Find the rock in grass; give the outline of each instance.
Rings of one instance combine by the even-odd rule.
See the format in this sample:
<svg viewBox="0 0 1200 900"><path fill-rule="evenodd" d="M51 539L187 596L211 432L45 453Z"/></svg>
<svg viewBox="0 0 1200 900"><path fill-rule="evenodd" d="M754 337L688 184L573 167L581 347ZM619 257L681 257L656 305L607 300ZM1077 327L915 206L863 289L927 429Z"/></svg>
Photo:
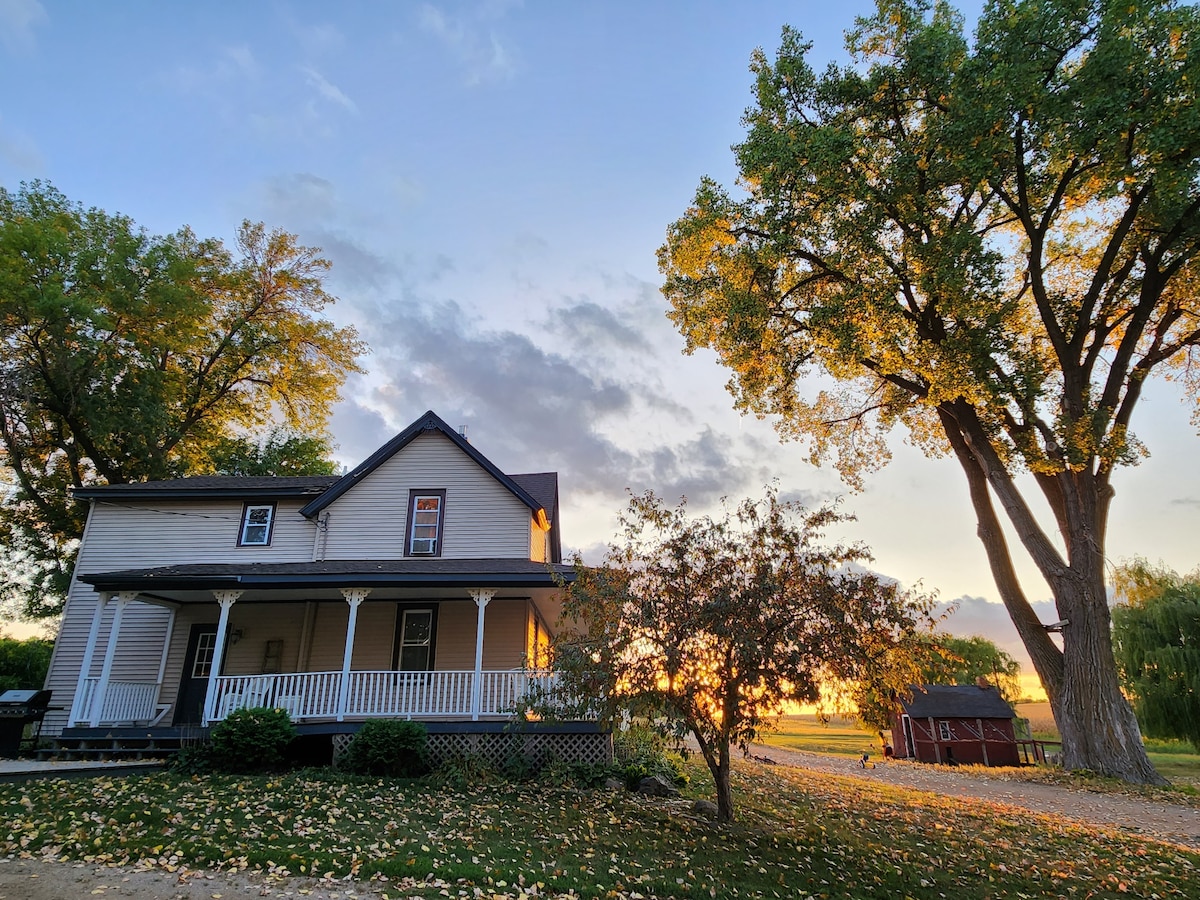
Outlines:
<svg viewBox="0 0 1200 900"><path fill-rule="evenodd" d="M714 802L707 800L699 799L692 804L691 809L694 815L715 819L718 814L718 805Z"/></svg>
<svg viewBox="0 0 1200 900"><path fill-rule="evenodd" d="M678 789L665 777L656 774L644 777L638 783L637 792L652 796L665 797L674 797L679 795Z"/></svg>

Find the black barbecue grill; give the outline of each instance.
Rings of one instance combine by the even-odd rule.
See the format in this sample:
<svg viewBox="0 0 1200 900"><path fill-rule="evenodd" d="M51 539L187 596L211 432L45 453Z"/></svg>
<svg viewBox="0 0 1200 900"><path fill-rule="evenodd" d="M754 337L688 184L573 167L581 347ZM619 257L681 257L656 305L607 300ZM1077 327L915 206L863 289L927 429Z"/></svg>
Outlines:
<svg viewBox="0 0 1200 900"><path fill-rule="evenodd" d="M19 753L26 725L36 722L38 731L49 706L52 691L44 690L9 690L0 695L0 757L16 757Z"/></svg>

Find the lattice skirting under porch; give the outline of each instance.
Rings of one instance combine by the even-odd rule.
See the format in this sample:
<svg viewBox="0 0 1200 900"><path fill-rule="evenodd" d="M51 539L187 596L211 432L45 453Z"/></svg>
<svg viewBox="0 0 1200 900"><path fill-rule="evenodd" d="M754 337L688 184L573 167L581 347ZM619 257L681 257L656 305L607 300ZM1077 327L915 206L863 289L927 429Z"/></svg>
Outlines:
<svg viewBox="0 0 1200 900"><path fill-rule="evenodd" d="M501 767L519 753L537 767L556 760L572 764L609 764L613 757L611 734L605 733L567 733L502 732L498 733L432 733L428 735L428 748L431 761L435 766L446 760L469 756L483 759L492 766ZM346 750L354 736L349 734L334 734L333 739L333 755L335 761Z"/></svg>

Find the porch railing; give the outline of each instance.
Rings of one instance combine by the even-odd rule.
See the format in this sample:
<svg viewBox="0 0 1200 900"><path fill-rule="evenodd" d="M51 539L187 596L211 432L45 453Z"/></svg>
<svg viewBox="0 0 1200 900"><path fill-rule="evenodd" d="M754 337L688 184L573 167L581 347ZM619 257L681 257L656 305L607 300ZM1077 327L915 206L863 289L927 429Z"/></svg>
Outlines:
<svg viewBox="0 0 1200 900"><path fill-rule="evenodd" d="M158 714L157 701L160 685L156 682L142 682L109 680L99 718L100 724L145 723L154 722ZM73 725L89 725L93 716L93 706L97 698L97 689L100 681L99 677L89 677L84 681L83 689L72 704L71 721Z"/></svg>
<svg viewBox="0 0 1200 900"><path fill-rule="evenodd" d="M267 675L223 676L217 679L208 720L219 721L236 709L264 706L287 709L293 721L339 717L446 718L511 716L524 699L536 693L543 697L552 691L556 680L553 672L537 670L487 670L480 674L477 709L474 670L411 671L377 671L354 671L349 674L342 707L342 672L334 671Z"/></svg>

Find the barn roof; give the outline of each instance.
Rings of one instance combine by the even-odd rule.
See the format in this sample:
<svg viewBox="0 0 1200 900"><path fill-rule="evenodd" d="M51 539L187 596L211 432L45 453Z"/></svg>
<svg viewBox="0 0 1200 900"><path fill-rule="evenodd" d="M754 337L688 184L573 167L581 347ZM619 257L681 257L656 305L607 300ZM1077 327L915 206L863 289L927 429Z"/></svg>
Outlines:
<svg viewBox="0 0 1200 900"><path fill-rule="evenodd" d="M1016 717L1012 708L1000 695L994 687L981 687L974 685L911 685L912 696L908 699L901 698L901 703L906 713L912 718L1000 718L1011 719Z"/></svg>

